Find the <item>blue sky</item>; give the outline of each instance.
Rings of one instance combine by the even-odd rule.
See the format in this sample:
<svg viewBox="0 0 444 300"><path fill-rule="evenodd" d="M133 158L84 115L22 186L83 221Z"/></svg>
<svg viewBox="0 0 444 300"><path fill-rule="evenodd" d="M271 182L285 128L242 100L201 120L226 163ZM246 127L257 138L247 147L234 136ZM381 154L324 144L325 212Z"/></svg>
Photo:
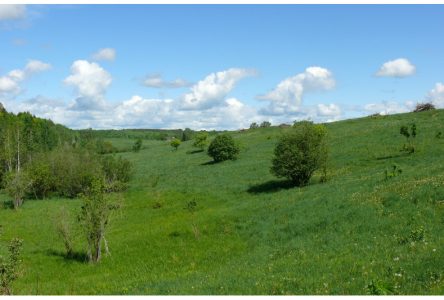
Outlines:
<svg viewBox="0 0 444 300"><path fill-rule="evenodd" d="M8 110L16 112L26 110L38 116L48 118L73 128L161 128L234 129L248 127L251 122L271 121L273 125L303 119L326 122L376 113L394 113L410 111L417 102L431 101L438 107L444 107L444 42L441 37L444 26L444 5L170 5L0 5L0 100Z"/></svg>

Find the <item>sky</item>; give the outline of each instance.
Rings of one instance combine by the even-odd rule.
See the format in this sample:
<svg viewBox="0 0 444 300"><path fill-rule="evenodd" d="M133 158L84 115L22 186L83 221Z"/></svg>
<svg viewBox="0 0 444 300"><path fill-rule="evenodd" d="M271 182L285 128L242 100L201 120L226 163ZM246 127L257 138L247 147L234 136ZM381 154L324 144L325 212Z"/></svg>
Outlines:
<svg viewBox="0 0 444 300"><path fill-rule="evenodd" d="M39 117L47 118L74 129L164 128L219 129L249 128L250 123L268 121L275 125L301 120L327 122L370 115L375 113L390 114L411 111L417 103L432 102L436 107L444 108L444 5L226 5L0 5L0 101L9 112L28 111Z"/></svg>

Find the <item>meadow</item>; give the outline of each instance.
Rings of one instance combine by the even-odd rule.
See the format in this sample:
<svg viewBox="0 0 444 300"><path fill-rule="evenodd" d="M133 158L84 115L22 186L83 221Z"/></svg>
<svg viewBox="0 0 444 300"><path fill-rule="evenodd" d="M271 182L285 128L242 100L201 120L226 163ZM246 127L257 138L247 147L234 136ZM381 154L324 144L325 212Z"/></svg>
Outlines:
<svg viewBox="0 0 444 300"><path fill-rule="evenodd" d="M444 109L424 112L360 118L327 124L330 150L328 181L321 184L319 174L315 174L309 185L301 188L293 187L285 179L278 179L270 173L271 160L277 139L287 128L274 127L230 132L242 146L238 160L213 164L207 154L192 147L192 141L183 142L176 152L167 141L144 140L142 151L117 153L133 163L134 171L128 190L113 196L121 199L121 208L114 213L110 222L107 237L111 253L98 264L89 264L84 261L84 240L79 231L75 241L76 256L68 259L64 255L64 247L54 228L54 217L63 206L70 211L73 221L80 208L80 200L56 198L26 201L18 211L0 207L0 253L5 253L7 242L15 236L24 240L20 278L14 284L14 294L44 295L171 294L247 295L274 294L358 295L365 294L444 295L444 138L437 133L444 132ZM416 151L409 155L399 151L406 140L399 132L401 126L412 122L417 126ZM110 141L123 150L130 149L135 139L113 137ZM396 176L387 179L384 171L391 170L393 165L403 171ZM7 194L0 194L0 204L8 199Z"/></svg>

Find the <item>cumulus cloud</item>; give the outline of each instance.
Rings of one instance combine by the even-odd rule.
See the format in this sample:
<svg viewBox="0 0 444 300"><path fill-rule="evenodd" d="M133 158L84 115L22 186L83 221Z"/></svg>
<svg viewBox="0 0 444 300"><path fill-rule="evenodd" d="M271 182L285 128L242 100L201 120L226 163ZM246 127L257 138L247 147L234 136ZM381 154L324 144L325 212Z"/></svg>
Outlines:
<svg viewBox="0 0 444 300"><path fill-rule="evenodd" d="M384 102L377 103L373 103L367 104L364 106L364 110L371 113L378 113L382 115L386 115L400 113L405 113L410 111L409 109L411 105L411 101L408 101L404 104L399 103L394 101L382 101Z"/></svg>
<svg viewBox="0 0 444 300"><path fill-rule="evenodd" d="M116 57L116 53L115 49L111 48L105 48L101 49L93 54L93 59L97 61L114 61Z"/></svg>
<svg viewBox="0 0 444 300"><path fill-rule="evenodd" d="M397 58L399 59L392 60L384 63L380 68L376 74L377 76L382 77L396 77L400 78L409 76L414 74L416 70L416 67L408 60L404 58Z"/></svg>
<svg viewBox="0 0 444 300"><path fill-rule="evenodd" d="M21 90L20 83L27 79L34 74L48 70L51 68L51 65L38 60L30 60L27 64L23 69L16 69L12 70L5 75L0 77L0 95L13 94L18 94Z"/></svg>
<svg viewBox="0 0 444 300"><path fill-rule="evenodd" d="M442 83L436 83L434 88L428 92L427 97L426 95L426 100L433 103L436 107L440 108L444 108L444 84Z"/></svg>
<svg viewBox="0 0 444 300"><path fill-rule="evenodd" d="M7 4L0 4L0 21L5 20L12 20L21 19L25 17L26 15L26 5L14 4L15 5Z"/></svg>
<svg viewBox="0 0 444 300"><path fill-rule="evenodd" d="M318 115L323 116L335 117L341 115L341 110L339 106L335 104L331 104L327 105L323 104L319 104L318 103L317 108Z"/></svg>
<svg viewBox="0 0 444 300"><path fill-rule="evenodd" d="M246 77L256 75L256 71L250 69L232 68L227 70L214 73L211 74L191 87L191 92L184 95L181 100L181 108L185 110L192 110L207 109L224 103L226 97L235 87L238 81Z"/></svg>
<svg viewBox="0 0 444 300"><path fill-rule="evenodd" d="M160 74L150 74L143 80L142 84L147 87L156 88L177 88L188 87L192 85L191 83L183 79L179 78L175 79L176 80L168 81L164 80Z"/></svg>
<svg viewBox="0 0 444 300"><path fill-rule="evenodd" d="M71 75L64 79L64 83L74 87L77 94L77 97L71 108L75 110L86 110L103 109L105 105L104 93L112 81L111 75L99 65L93 62L92 63L85 60L76 60L71 67Z"/></svg>
<svg viewBox="0 0 444 300"><path fill-rule="evenodd" d="M265 100L270 102L268 107L262 110L263 114L277 115L281 115L295 113L299 112L303 97L305 93L332 89L335 85L335 81L331 72L327 69L321 67L313 66L307 68L304 72L286 79L279 83L275 89L264 95L256 97L261 100Z"/></svg>

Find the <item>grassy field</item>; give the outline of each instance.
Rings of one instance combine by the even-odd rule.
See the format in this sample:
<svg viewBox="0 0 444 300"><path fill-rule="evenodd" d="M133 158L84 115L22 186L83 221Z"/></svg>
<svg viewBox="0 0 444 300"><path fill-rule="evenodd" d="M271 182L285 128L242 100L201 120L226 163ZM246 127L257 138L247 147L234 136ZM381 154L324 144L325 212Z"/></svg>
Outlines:
<svg viewBox="0 0 444 300"><path fill-rule="evenodd" d="M184 143L174 152L166 141L144 141L144 148L138 153L127 152L119 154L133 162L135 170L128 190L121 195L123 207L113 215L107 235L111 253L98 266L82 262L81 254L77 259L64 259L62 242L57 237L52 220L59 209L64 207L71 211L73 219L79 210L80 200L58 199L27 201L19 211L0 209L1 253L10 238L17 236L24 240L22 274L14 285L14 294L379 294L444 294L444 138L436 138L437 131L444 132L444 110L349 120L328 124L330 152L329 182L320 183L316 174L308 187L291 188L285 180L277 179L269 172L274 145L284 129L276 127L234 132L233 136L243 145L239 160L212 164L206 153L194 151L191 141ZM416 141L417 152L405 156L399 151L406 140L399 133L400 126L414 121L419 129ZM399 176L386 180L383 172L394 164L403 171ZM76 240L76 251L84 251L83 239L80 234ZM113 141L121 147L130 146L133 140ZM195 210L189 208L189 202L196 202ZM6 195L0 195L0 200L7 200Z"/></svg>

